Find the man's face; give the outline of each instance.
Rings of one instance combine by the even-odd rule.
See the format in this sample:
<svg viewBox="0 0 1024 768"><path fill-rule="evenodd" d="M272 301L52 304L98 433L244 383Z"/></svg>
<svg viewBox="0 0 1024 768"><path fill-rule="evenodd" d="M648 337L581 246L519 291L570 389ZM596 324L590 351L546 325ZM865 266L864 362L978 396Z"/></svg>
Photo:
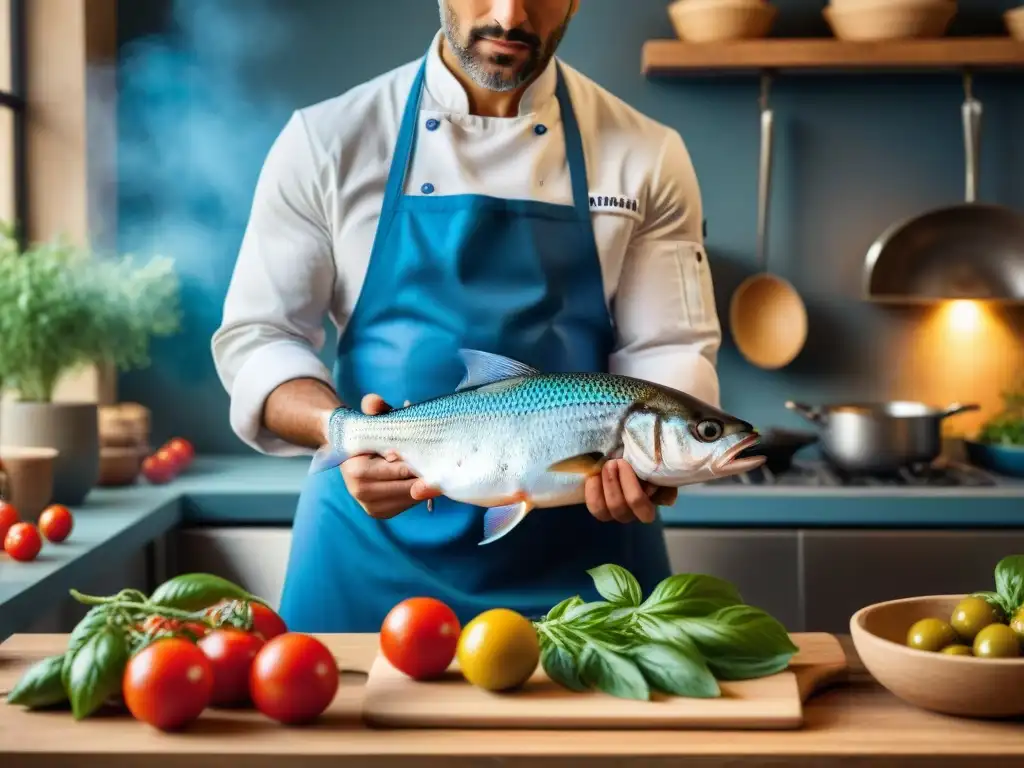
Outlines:
<svg viewBox="0 0 1024 768"><path fill-rule="evenodd" d="M480 86L495 91L510 91L521 86L546 67L556 50L578 5L578 0L440 0L441 19L445 35L463 70Z"/></svg>

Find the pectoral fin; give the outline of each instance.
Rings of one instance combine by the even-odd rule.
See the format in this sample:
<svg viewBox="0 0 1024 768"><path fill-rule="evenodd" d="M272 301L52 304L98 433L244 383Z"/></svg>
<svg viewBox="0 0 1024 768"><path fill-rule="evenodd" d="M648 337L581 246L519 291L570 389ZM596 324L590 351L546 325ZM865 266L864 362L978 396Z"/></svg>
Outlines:
<svg viewBox="0 0 1024 768"><path fill-rule="evenodd" d="M507 534L523 521L533 507L529 502L524 501L508 505L488 509L484 516L484 539L478 544L482 546L494 542Z"/></svg>
<svg viewBox="0 0 1024 768"><path fill-rule="evenodd" d="M548 471L569 474L577 474L587 476L593 476L599 474L607 460L603 453L597 452L592 452L571 457L555 463L548 467Z"/></svg>

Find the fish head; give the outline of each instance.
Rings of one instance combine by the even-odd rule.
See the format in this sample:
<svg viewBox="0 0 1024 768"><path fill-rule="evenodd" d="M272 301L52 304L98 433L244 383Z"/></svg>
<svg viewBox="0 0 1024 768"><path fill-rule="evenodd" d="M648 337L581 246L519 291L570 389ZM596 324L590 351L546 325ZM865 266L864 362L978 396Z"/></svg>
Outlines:
<svg viewBox="0 0 1024 768"><path fill-rule="evenodd" d="M683 393L673 393L653 408L629 418L625 426L624 455L642 478L661 485L678 486L709 481L718 478L747 472L760 466L766 461L766 456L750 455L760 439L753 425Z"/></svg>

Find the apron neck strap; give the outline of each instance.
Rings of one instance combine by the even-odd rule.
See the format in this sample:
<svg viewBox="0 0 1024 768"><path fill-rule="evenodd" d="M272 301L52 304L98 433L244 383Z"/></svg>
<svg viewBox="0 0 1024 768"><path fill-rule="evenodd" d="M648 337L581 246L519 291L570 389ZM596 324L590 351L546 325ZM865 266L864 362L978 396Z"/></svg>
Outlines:
<svg viewBox="0 0 1024 768"><path fill-rule="evenodd" d="M424 90L427 56L424 57L413 83L405 108L388 177L383 206L383 210L392 210L404 192L405 182L415 147L422 94ZM580 217L589 221L589 194L585 156L579 127L560 63L556 62L557 74L556 95L562 117L567 161L570 172L573 200L573 206Z"/></svg>

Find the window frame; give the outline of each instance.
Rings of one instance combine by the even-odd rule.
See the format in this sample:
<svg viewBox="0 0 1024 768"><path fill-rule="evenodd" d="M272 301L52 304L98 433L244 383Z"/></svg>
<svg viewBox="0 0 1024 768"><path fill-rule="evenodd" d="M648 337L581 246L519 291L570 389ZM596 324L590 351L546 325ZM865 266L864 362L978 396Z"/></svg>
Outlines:
<svg viewBox="0 0 1024 768"><path fill-rule="evenodd" d="M22 251L27 247L27 235L29 204L28 175L27 128L26 24L25 5L26 0L9 0L10 76L10 90L0 89L0 108L11 110L13 123L13 144L11 148L13 160L13 192L14 216L18 241Z"/></svg>

